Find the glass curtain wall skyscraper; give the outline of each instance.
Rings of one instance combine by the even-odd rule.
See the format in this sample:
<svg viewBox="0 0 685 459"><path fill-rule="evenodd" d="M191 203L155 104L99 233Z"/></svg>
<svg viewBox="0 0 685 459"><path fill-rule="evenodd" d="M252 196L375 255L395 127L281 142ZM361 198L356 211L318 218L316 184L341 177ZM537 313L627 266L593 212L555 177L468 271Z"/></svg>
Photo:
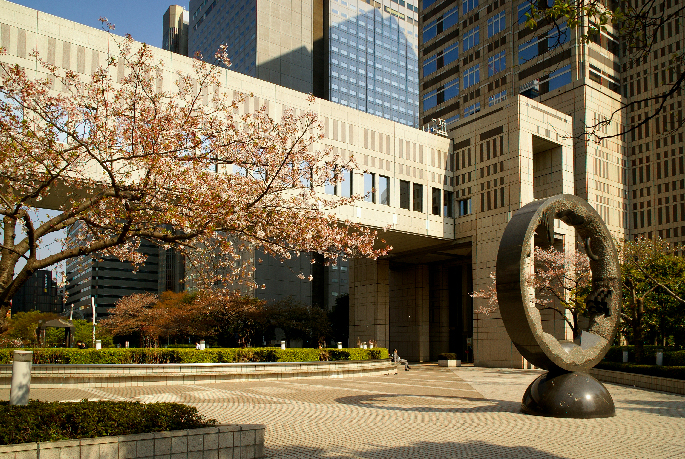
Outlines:
<svg viewBox="0 0 685 459"><path fill-rule="evenodd" d="M354 108L404 124L418 127L418 8L411 4L387 0L380 2L357 0L331 0L329 4L330 27L329 32L330 53L329 88L330 100Z"/></svg>
<svg viewBox="0 0 685 459"><path fill-rule="evenodd" d="M190 0L189 55L200 52L205 60L214 64L214 54L221 44L227 44L234 71L265 80L411 126L419 127L418 108L419 79L418 62L418 6L401 0L305 0L296 3L276 0L268 2L253 0Z"/></svg>

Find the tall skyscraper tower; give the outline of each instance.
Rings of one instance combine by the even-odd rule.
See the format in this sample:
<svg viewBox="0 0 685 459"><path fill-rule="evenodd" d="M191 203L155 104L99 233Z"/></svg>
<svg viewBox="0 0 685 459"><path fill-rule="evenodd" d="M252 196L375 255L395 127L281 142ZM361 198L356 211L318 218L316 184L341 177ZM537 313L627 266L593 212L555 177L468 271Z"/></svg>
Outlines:
<svg viewBox="0 0 685 459"><path fill-rule="evenodd" d="M188 35L189 13L182 6L176 5L171 5L165 13L163 17L163 41L162 48L186 56L188 55Z"/></svg>
<svg viewBox="0 0 685 459"><path fill-rule="evenodd" d="M411 126L418 127L418 6L403 1L341 0L270 1L254 0L190 0L189 53L200 52L207 61L214 62L214 53L221 44L227 44L233 70L370 113Z"/></svg>

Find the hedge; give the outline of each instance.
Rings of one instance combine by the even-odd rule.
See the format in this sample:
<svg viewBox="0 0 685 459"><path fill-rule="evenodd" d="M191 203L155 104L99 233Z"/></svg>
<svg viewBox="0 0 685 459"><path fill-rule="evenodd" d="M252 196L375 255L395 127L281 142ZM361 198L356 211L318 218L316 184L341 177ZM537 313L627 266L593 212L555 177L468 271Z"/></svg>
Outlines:
<svg viewBox="0 0 685 459"><path fill-rule="evenodd" d="M366 349L355 348L337 349L292 348L283 350L279 348L215 348L202 350L165 348L125 348L103 349L44 348L24 349L33 350L33 364L166 364L189 363L223 363L246 362L304 362L326 360L367 360L388 358L388 350L384 348ZM9 364L12 360L12 349L0 349L0 364Z"/></svg>
<svg viewBox="0 0 685 459"><path fill-rule="evenodd" d="M666 347L649 345L644 347L643 354L643 363L656 363L656 354L657 350L663 350L663 362L664 366L685 366L685 350L673 350ZM605 362L623 363L623 351L629 351L629 362L635 363L635 355L634 346L612 346L604 358Z"/></svg>
<svg viewBox="0 0 685 459"><path fill-rule="evenodd" d="M675 379L685 380L685 366L668 366L646 365L640 365L628 363L627 364L602 361L595 367L600 369L653 376Z"/></svg>
<svg viewBox="0 0 685 459"><path fill-rule="evenodd" d="M194 407L176 403L161 403L141 404L140 402L92 401L84 400L80 402L50 402L30 401L26 406L10 406L8 402L0 402L0 445L35 442L41 442L107 436L115 436L163 431L191 429L205 427L216 424L216 420L203 418Z"/></svg>

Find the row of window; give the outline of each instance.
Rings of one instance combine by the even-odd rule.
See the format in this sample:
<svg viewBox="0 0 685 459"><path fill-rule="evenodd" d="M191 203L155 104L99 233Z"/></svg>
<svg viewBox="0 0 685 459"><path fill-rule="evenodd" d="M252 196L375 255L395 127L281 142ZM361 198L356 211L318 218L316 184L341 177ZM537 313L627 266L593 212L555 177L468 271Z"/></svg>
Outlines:
<svg viewBox="0 0 685 459"><path fill-rule="evenodd" d="M390 177L373 173L363 173L364 201L390 206ZM424 185L403 180L399 180L399 188L400 208L420 212L424 212ZM432 187L431 192L431 214L451 218L455 216L454 192ZM352 194L354 175L348 170L342 170L341 175L342 181L336 184L330 183L325 184L325 193L332 195L338 195L349 198ZM471 198L456 201L457 216L462 216L472 214Z"/></svg>
<svg viewBox="0 0 685 459"><path fill-rule="evenodd" d="M429 110L442 103L458 96L459 94L459 78L456 78L431 91L424 95L423 100L423 110Z"/></svg>
<svg viewBox="0 0 685 459"><path fill-rule="evenodd" d="M423 30L423 42L425 43L458 23L459 18L458 9L458 5L448 10L438 17L424 25Z"/></svg>
<svg viewBox="0 0 685 459"><path fill-rule="evenodd" d="M425 77L435 72L439 69L447 66L458 59L459 55L459 45L458 42L450 45L424 61L423 68L423 76Z"/></svg>
<svg viewBox="0 0 685 459"><path fill-rule="evenodd" d="M557 28L555 27L545 34L540 36L536 36L518 46L518 61L519 65L529 61L535 57L560 46L569 41L571 35L565 22Z"/></svg>

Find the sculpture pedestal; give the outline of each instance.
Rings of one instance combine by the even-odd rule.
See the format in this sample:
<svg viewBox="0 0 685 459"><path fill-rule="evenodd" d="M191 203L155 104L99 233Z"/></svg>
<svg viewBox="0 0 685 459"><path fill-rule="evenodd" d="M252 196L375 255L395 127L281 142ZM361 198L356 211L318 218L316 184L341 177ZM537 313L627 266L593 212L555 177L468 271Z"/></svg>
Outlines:
<svg viewBox="0 0 685 459"><path fill-rule="evenodd" d="M577 372L567 372L563 371L549 372L538 377L527 389L524 395L521 406L523 412L534 415L585 419L611 417L615 415L615 409L612 397L604 386L589 374Z"/></svg>

